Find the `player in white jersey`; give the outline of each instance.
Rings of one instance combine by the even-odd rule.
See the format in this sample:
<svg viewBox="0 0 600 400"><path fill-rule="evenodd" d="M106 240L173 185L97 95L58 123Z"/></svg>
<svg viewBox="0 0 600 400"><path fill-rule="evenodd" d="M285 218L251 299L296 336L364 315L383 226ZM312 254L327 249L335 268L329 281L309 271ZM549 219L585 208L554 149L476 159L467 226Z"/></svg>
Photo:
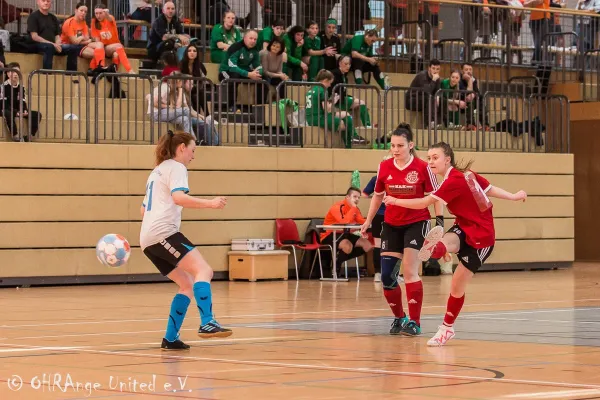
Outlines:
<svg viewBox="0 0 600 400"><path fill-rule="evenodd" d="M232 331L220 326L213 317L212 308L212 299L210 282L213 276L213 271L197 249L180 231L182 208L214 208L221 209L226 205L227 199L223 197L217 197L211 200L199 199L188 195L189 191L187 166L194 159L195 143L194 137L188 133L168 131L160 140L156 148L156 166L147 180L146 193L141 209L143 218L140 236L140 245L144 253L163 275L175 282L179 287L179 291L172 302L166 333L161 345L162 350L186 350L191 347L179 340L179 332L192 297L196 300L201 319L198 335L203 338L231 336Z"/></svg>

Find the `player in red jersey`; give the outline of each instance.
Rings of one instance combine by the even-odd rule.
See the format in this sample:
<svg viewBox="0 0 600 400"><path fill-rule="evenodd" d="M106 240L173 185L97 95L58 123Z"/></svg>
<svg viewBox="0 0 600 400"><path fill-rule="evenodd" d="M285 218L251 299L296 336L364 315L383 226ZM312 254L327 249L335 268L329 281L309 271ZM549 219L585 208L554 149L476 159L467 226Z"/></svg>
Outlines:
<svg viewBox="0 0 600 400"><path fill-rule="evenodd" d="M385 297L395 317L390 330L390 334L397 335L415 336L421 333L420 322L423 294L423 285L418 273L420 263L417 257L430 227L430 214L428 210L414 210L393 205L386 208L381 236L381 278ZM429 168L426 162L415 156L412 130L408 124L400 124L392 134L391 141L391 150L393 157L382 162L379 166L374 194L370 204L368 216L360 232L365 235L384 199L384 195L400 198L412 199L424 197L425 193L432 192L438 187L435 175ZM402 303L402 292L397 279L399 270L395 268L400 258L402 261L404 278L406 285L406 292L410 321L405 314ZM439 201L435 207L437 224L443 224L443 206Z"/></svg>
<svg viewBox="0 0 600 400"><path fill-rule="evenodd" d="M460 262L454 273L444 321L435 336L427 342L428 346L441 346L455 336L453 325L464 303L466 286L473 276L492 253L495 242L495 232L490 197L516 201L525 201L528 195L522 190L514 194L493 186L483 177L470 170L472 160L463 167L456 164L453 151L448 144L442 142L431 146L428 152L429 168L445 178L437 190L426 197L418 199L404 199L388 197L384 200L386 206L395 205L417 210L426 208L438 201L442 201L456 218L453 226L444 234L442 226L437 226L428 233L424 244L419 253L419 259L425 261L429 259L443 257L449 261L448 253L456 253Z"/></svg>

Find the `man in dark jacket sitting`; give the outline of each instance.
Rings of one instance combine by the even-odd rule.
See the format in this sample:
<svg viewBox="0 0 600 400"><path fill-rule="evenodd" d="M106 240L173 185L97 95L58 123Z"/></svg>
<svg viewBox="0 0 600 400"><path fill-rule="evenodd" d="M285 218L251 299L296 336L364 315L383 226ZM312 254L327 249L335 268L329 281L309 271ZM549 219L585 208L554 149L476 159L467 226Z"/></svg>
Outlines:
<svg viewBox="0 0 600 400"><path fill-rule="evenodd" d="M440 88L441 79L440 78L440 62L436 59L432 59L427 70L419 72L412 81L410 88L405 94L405 109L413 111L423 111L423 116L424 126L435 127L435 115L438 110L435 100L435 94Z"/></svg>

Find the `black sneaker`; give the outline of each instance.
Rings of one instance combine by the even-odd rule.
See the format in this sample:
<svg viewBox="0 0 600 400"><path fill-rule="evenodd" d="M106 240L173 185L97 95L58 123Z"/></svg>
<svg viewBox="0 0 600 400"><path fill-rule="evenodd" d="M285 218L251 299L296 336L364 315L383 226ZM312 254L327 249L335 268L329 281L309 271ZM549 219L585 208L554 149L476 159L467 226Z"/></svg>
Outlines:
<svg viewBox="0 0 600 400"><path fill-rule="evenodd" d="M416 322L411 320L406 324L403 327L400 332L401 335L408 336L419 336L421 333L421 329L416 323Z"/></svg>
<svg viewBox="0 0 600 400"><path fill-rule="evenodd" d="M163 339L161 345L161 350L167 351L184 350L189 350L190 346L182 342L181 340L177 339L175 341L171 342L164 338Z"/></svg>
<svg viewBox="0 0 600 400"><path fill-rule="evenodd" d="M206 324L201 326L198 331L198 336L202 338L223 338L228 337L232 335L232 330L221 327L217 322L213 320Z"/></svg>
<svg viewBox="0 0 600 400"><path fill-rule="evenodd" d="M388 332L392 335L400 335L403 328L408 322L409 321L407 317L406 316L402 318L395 318L391 325L390 332Z"/></svg>
<svg viewBox="0 0 600 400"><path fill-rule="evenodd" d="M367 144L370 142L364 138L360 136L357 136L352 138L352 143L355 144Z"/></svg>

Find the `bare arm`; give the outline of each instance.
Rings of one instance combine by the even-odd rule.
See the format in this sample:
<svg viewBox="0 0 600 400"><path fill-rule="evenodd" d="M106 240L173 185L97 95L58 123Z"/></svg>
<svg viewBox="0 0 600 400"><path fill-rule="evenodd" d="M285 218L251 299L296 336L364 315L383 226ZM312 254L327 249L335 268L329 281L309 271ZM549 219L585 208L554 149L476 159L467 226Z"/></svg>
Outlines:
<svg viewBox="0 0 600 400"><path fill-rule="evenodd" d="M140 208L140 212L143 219L145 212L145 207L142 205Z"/></svg>
<svg viewBox="0 0 600 400"><path fill-rule="evenodd" d="M358 52L353 50L351 53L352 54L352 58L357 58L367 62L370 62L370 58L361 54Z"/></svg>
<svg viewBox="0 0 600 400"><path fill-rule="evenodd" d="M502 199L516 201L521 201L519 200L525 201L527 197L527 193L521 190L514 194L507 191L503 189L498 187L492 186L490 190L488 190L487 195L489 197L499 198Z"/></svg>
<svg viewBox="0 0 600 400"><path fill-rule="evenodd" d="M416 199L400 199L388 196L384 199L386 206L399 206L411 209L423 209L427 208L438 201L430 195L424 198Z"/></svg>
<svg viewBox="0 0 600 400"><path fill-rule="evenodd" d="M207 208L223 208L226 204L228 200L224 197L217 197L211 200L196 198L189 195L181 191L177 191L172 194L173 201L179 206L186 208L194 208L198 209Z"/></svg>
<svg viewBox="0 0 600 400"><path fill-rule="evenodd" d="M443 216L443 203L440 201L436 201L434 204L435 217L436 216Z"/></svg>

